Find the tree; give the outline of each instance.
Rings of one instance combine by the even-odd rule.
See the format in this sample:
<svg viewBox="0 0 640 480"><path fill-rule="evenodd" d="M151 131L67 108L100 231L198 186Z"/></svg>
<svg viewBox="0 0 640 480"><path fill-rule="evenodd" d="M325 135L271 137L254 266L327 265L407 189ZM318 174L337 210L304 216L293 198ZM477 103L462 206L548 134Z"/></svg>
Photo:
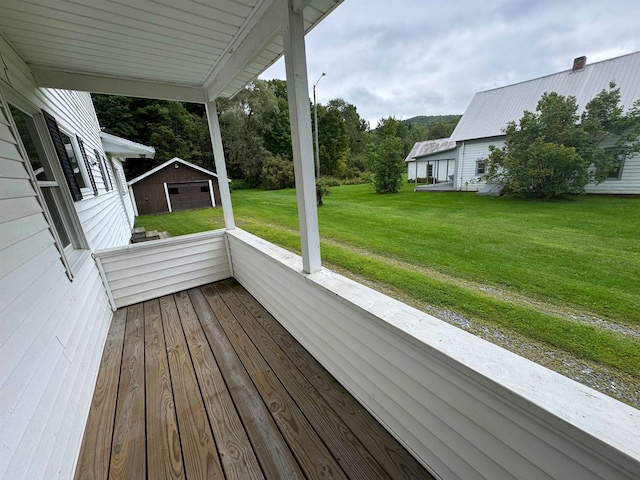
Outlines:
<svg viewBox="0 0 640 480"><path fill-rule="evenodd" d="M582 116L577 115L578 106L575 97L566 97L553 92L543 94L534 112L525 111L518 124L511 122L507 124L505 145L502 149L490 146L490 154L487 160L488 172L482 179L503 185L507 193L533 198L559 198L568 194L583 193L586 185L591 182L600 183L605 179L612 166L614 152L607 154L599 144L614 137L620 137L616 144L618 149L637 148L633 143L629 146L628 141L634 134L637 145L637 121L638 101L629 114L623 114L623 108L618 105L620 98L619 91L612 82L608 91L604 90L588 103Z"/></svg>
<svg viewBox="0 0 640 480"><path fill-rule="evenodd" d="M176 156L209 169L213 169L213 155L202 105L190 105L179 102L103 95L92 95L94 104L101 126L105 132L124 137L134 141L155 147L156 151L154 166Z"/></svg>
<svg viewBox="0 0 640 480"><path fill-rule="evenodd" d="M269 158L265 163L262 169L262 187L270 190L289 188L293 188L295 184L294 168L292 160L277 155Z"/></svg>
<svg viewBox="0 0 640 480"><path fill-rule="evenodd" d="M402 174L405 170L404 157L404 148L402 139L393 135L386 135L378 142L377 146L371 148L369 154L374 174L374 188L377 193L394 193L398 192L402 184Z"/></svg>
<svg viewBox="0 0 640 480"><path fill-rule="evenodd" d="M339 175L344 172L350 151L346 125L341 114L336 108L326 107L318 105L318 127L320 168L321 174L328 175Z"/></svg>

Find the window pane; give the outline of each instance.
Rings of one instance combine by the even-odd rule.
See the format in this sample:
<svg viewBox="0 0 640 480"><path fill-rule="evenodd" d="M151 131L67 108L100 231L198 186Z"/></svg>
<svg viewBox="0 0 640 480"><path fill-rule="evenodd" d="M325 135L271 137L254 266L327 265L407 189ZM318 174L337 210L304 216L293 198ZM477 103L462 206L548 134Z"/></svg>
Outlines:
<svg viewBox="0 0 640 480"><path fill-rule="evenodd" d="M37 136L35 132L35 126L31 117L20 110L10 105L10 110L33 170L37 180L42 181L55 181L46 163L41 161L42 150L37 142Z"/></svg>
<svg viewBox="0 0 640 480"><path fill-rule="evenodd" d="M69 157L76 181L80 188L85 188L86 186L85 182L80 169L78 159L74 149L72 141L70 137L63 132L60 132L62 140L65 145L68 157Z"/></svg>
<svg viewBox="0 0 640 480"><path fill-rule="evenodd" d="M54 198L54 190L57 190L57 187L41 187L42 192L50 215L54 224L55 229L60 239L63 248L65 248L72 243L68 235L57 205Z"/></svg>

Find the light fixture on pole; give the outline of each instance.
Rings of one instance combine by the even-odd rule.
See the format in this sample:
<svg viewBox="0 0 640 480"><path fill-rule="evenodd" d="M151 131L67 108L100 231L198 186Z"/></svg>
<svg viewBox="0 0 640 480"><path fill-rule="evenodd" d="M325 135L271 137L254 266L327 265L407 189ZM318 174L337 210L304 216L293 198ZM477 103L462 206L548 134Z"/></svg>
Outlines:
<svg viewBox="0 0 640 480"><path fill-rule="evenodd" d="M318 128L317 110L316 91L316 85L318 84L322 77L326 75L324 71L313 86L314 111L314 120L315 142L315 146L316 168L316 178L320 178L320 162L319 151Z"/></svg>

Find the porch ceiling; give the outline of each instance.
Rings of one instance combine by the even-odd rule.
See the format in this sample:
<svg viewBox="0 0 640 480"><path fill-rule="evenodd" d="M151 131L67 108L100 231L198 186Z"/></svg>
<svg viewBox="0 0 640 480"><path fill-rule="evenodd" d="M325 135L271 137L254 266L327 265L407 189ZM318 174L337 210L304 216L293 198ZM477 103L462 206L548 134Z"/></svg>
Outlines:
<svg viewBox="0 0 640 480"><path fill-rule="evenodd" d="M281 28L283 0L210 0L206 2L162 0L1 0L0 33L31 68L38 86L204 102L208 99L232 96L279 58L283 51ZM305 33L309 31L343 0L298 0L303 7Z"/></svg>

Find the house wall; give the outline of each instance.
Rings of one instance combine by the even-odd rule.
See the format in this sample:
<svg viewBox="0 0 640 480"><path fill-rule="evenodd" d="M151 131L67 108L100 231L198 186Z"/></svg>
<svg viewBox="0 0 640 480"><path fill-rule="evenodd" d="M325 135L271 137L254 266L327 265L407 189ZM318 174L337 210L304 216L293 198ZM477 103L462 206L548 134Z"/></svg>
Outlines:
<svg viewBox="0 0 640 480"><path fill-rule="evenodd" d="M301 258L237 228L227 232L235 278L348 390L402 443L440 479L559 479L631 479L640 477L640 420L635 409L382 294L325 269L313 274L303 274Z"/></svg>
<svg viewBox="0 0 640 480"><path fill-rule="evenodd" d="M168 206L164 187L164 183L175 183L212 180L214 191L214 195L216 206L222 205L218 185L218 179L183 164L176 162L149 176L132 185L139 215L154 214L168 212ZM178 168L173 167L178 164Z"/></svg>
<svg viewBox="0 0 640 480"><path fill-rule="evenodd" d="M484 182L480 182L476 173L476 164L479 159L487 158L490 152L488 146L493 145L499 148L503 148L505 136L501 137L495 137L487 139L468 141L463 142L458 148L459 154L459 164L456 182L456 189L464 191L477 191L482 189L487 184Z"/></svg>
<svg viewBox="0 0 640 480"><path fill-rule="evenodd" d="M486 158L489 154L489 146L494 145L499 148L504 147L505 136L464 142L459 148L460 153L460 169L459 167L456 189L464 191L477 191L482 189L486 183L478 182L476 173L476 161L481 158ZM586 193L613 194L640 194L640 155L636 155L625 160L621 177L620 179L608 179L598 185L590 184L585 187ZM613 140L600 145L604 148L615 145Z"/></svg>
<svg viewBox="0 0 640 480"><path fill-rule="evenodd" d="M416 160L417 162L417 168L418 178L426 178L427 170L427 160L432 164L434 169L433 172L436 177L437 175L438 182L445 182L449 181L449 176L454 175L458 152L456 149L430 155L426 157L420 157L413 161L407 162L408 174L408 180L415 180L416 176ZM440 164L436 166L436 160Z"/></svg>
<svg viewBox="0 0 640 480"><path fill-rule="evenodd" d="M636 155L625 159L620 179L607 179L598 185L590 184L585 187L586 193L599 194L631 194L640 195L640 155Z"/></svg>
<svg viewBox="0 0 640 480"><path fill-rule="evenodd" d="M114 188L119 190L120 197L128 222L130 228L133 228L135 221L135 213L131 198L129 194L123 163L126 160L115 157L111 157L110 160L113 174L112 178Z"/></svg>
<svg viewBox="0 0 640 480"><path fill-rule="evenodd" d="M0 478L72 478L74 468L94 387L102 349L112 314L101 278L89 250L76 250L71 267L74 280L69 279L38 199L37 188L30 179L30 170L20 152L6 109L0 109L0 457ZM103 154L95 112L88 94L58 90L36 89L28 68L0 36L0 49L6 69L0 77L0 103L11 102L20 108L35 110L43 108L54 116L60 125L83 138L90 159L94 148ZM99 193L72 204L83 230L81 241L90 248L107 247L127 243L130 233L124 210L116 192L106 192L97 165L93 170ZM62 178L62 188L67 188Z"/></svg>

